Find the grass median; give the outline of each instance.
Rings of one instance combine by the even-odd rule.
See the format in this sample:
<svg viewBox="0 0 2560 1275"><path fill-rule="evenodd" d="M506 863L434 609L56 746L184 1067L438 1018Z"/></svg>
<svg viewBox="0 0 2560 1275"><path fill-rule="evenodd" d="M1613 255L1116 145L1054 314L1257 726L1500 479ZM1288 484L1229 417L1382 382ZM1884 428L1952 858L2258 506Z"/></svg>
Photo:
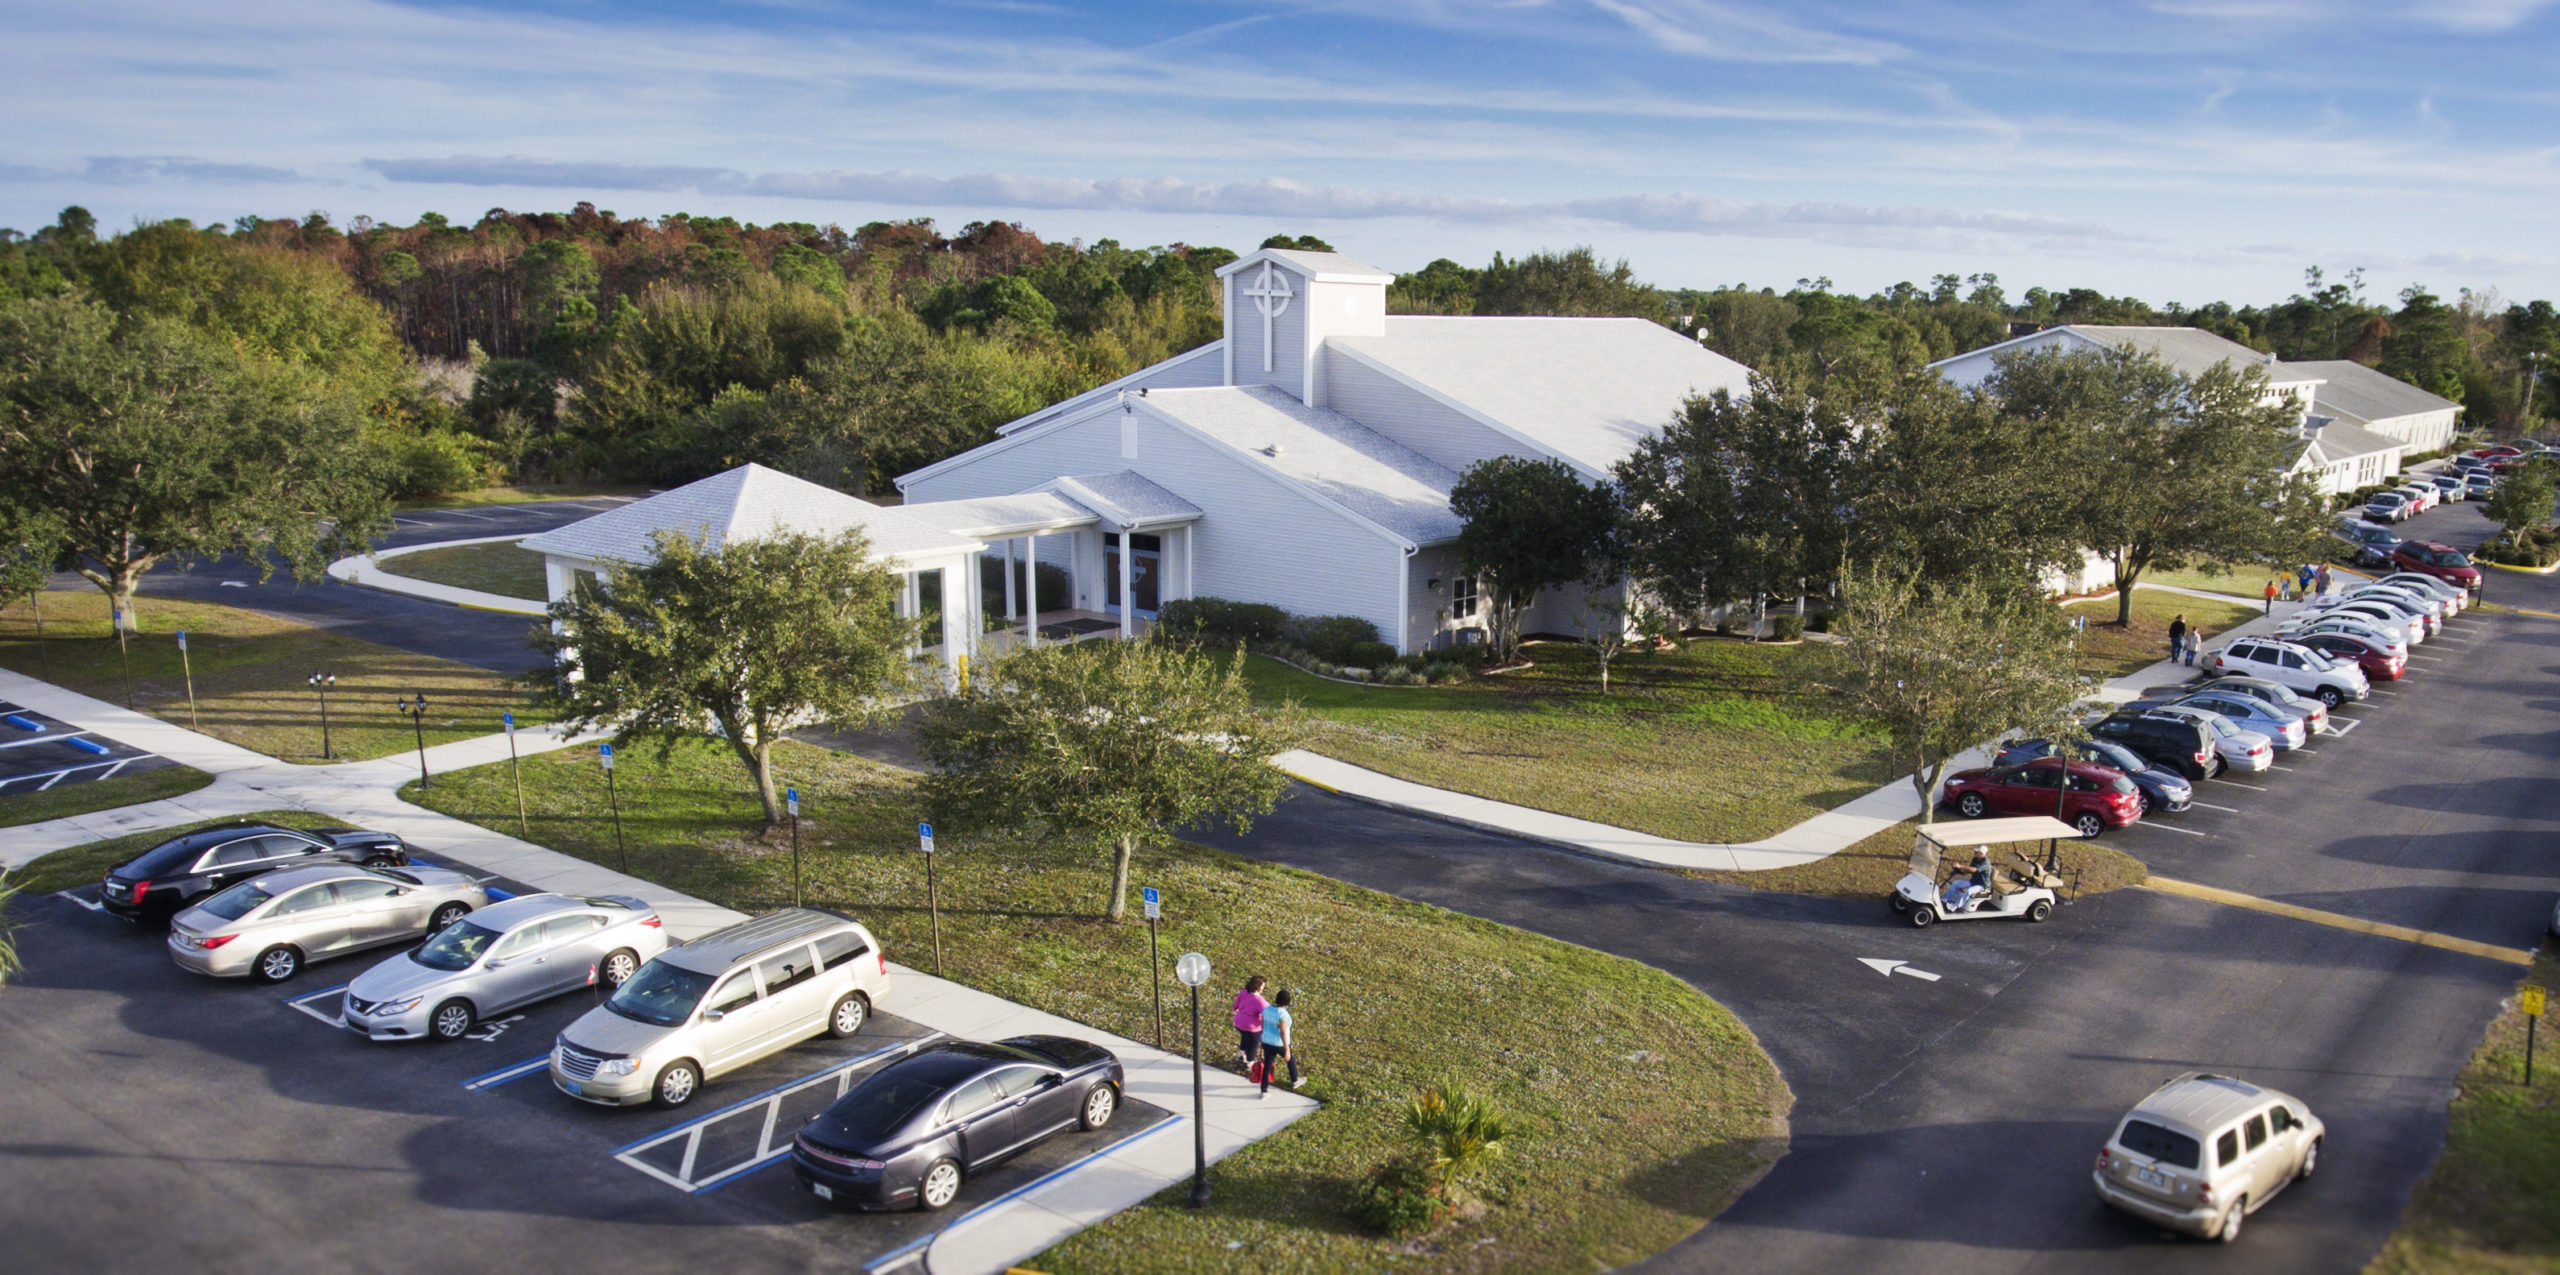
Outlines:
<svg viewBox="0 0 2560 1275"><path fill-rule="evenodd" d="M1819 647L1701 638L1672 651L1622 657L1612 663L1612 691L1600 694L1593 658L1577 644L1547 641L1525 648L1535 667L1454 685L1425 687L1364 686L1318 678L1267 658L1251 657L1245 671L1258 697L1271 702L1295 699L1309 712L1312 751L1414 782L1682 840L1725 842L1757 840L1852 799L1901 775L1879 737L1817 688Z"/></svg>
<svg viewBox="0 0 2560 1275"><path fill-rule="evenodd" d="M1542 1271L1618 1266L1664 1248L1718 1212L1783 1150L1788 1092L1747 1027L1698 991L1645 965L1190 843L1166 840L1140 853L1135 878L1164 892L1166 1044L1187 1038L1187 1003L1171 976L1172 955L1198 949L1216 965L1212 1028L1223 1026L1223 996L1250 971L1297 989L1297 1023L1318 1111L1217 1166L1212 1207L1194 1213L1178 1189L1082 1233L1032 1263L1052 1273L1198 1271L1237 1265L1287 1272L1386 1268ZM944 841L938 865L944 974L966 984L1141 1040L1155 1036L1146 928L1101 920L1108 862L1100 852L1013 838ZM766 836L735 759L702 742L660 757L653 747L618 749L617 781L632 873L752 913L792 901L789 839ZM776 750L781 775L802 793L802 884L807 901L847 909L874 927L897 960L932 968L911 774L789 742ZM1399 1146L1398 1111L1419 1083L1454 1075L1513 1114L1513 1144L1480 1183L1490 1209L1416 1242L1392 1242L1365 1233L1345 1215L1355 1182ZM595 752L577 748L523 762L533 840L610 867L620 859ZM516 830L514 791L504 764L446 774L412 800L504 832Z"/></svg>
<svg viewBox="0 0 2560 1275"><path fill-rule="evenodd" d="M2174 618L2184 615L2191 632L2203 634L2207 642L2216 642L2231 629L2263 615L2263 603L2223 602L2193 596L2136 588L2129 625L2116 625L2117 601L2114 597L2071 603L2064 608L2066 616L2087 618L2087 628L2079 634L2081 670L2111 679L2168 659L2168 628Z"/></svg>
<svg viewBox="0 0 2560 1275"><path fill-rule="evenodd" d="M96 590L56 590L44 594L44 633L37 637L29 602L0 610L0 666L115 704L126 704L125 659L130 658L132 705L143 712L276 758L319 761L324 740L318 698L307 680L316 670L337 677L329 696L329 741L337 759L366 759L414 747L417 739L410 720L392 707L395 698L424 693L430 709L422 724L427 746L499 732L502 712L512 710L521 726L548 720L524 689L499 673L399 650L253 610L145 595L135 605L139 632L127 636L124 655L109 626L106 598ZM195 698L192 714L175 635L187 632ZM538 663L539 655L527 649L526 665Z"/></svg>
<svg viewBox="0 0 2560 1275"><path fill-rule="evenodd" d="M2493 1023L2457 1083L2445 1145L2426 1181L2414 1194L2397 1227L2367 1275L2425 1275L2436 1272L2548 1272L2560 1270L2560 1058L2553 1032L2539 1032L2533 1088L2522 1086L2527 1029L2525 1017L2513 1002ZM2560 954L2547 946L2525 983L2560 993ZM2560 1027L2560 1015L2546 1014L2544 1025Z"/></svg>
<svg viewBox="0 0 2560 1275"><path fill-rule="evenodd" d="M535 601L546 599L548 590L543 556L520 548L513 540L426 550L378 559L377 566L386 573L445 585Z"/></svg>
<svg viewBox="0 0 2560 1275"><path fill-rule="evenodd" d="M200 789L214 780L212 774L182 766L163 766L156 769L34 791L0 793L0 827L14 827L174 797Z"/></svg>

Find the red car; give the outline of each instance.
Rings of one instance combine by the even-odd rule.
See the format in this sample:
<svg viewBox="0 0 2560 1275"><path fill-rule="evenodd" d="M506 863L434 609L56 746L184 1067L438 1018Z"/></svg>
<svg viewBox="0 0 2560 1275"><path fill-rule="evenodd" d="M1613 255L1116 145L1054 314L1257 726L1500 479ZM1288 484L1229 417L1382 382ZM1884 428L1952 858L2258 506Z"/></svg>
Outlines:
<svg viewBox="0 0 2560 1275"><path fill-rule="evenodd" d="M1969 819L1993 815L2056 815L2061 760L2049 757L2017 765L1966 770L1948 779L1944 786L1944 801ZM2128 826L2140 819L2141 801L2138 787L2119 770L2094 763L2076 761L2069 763L2069 790L2059 794L2060 818L2076 827L2083 837L2096 837L2103 829Z"/></svg>
<svg viewBox="0 0 2560 1275"><path fill-rule="evenodd" d="M2511 445L2495 445L2469 450L2466 455L2482 458L2493 458L2503 456L2513 456L2521 454L2521 448Z"/></svg>
<svg viewBox="0 0 2560 1275"><path fill-rule="evenodd" d="M2355 661L2371 682L2397 680L2405 674L2406 655L2396 656L2380 645L2343 633L2317 633L2295 636L2290 642L2327 655Z"/></svg>
<svg viewBox="0 0 2560 1275"><path fill-rule="evenodd" d="M2393 553L2390 563L2399 569L2431 576L2473 591L2480 589L2482 573L2464 554L2441 542L2404 541Z"/></svg>

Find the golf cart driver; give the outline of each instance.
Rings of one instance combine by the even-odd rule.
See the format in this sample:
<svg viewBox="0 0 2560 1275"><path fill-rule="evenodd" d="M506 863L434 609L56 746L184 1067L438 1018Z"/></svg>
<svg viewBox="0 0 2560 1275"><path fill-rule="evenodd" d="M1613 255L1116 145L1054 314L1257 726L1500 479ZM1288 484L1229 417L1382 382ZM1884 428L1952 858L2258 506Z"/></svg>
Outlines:
<svg viewBox="0 0 2560 1275"><path fill-rule="evenodd" d="M2060 841L2081 839L2076 828L2046 815L1924 825L1917 830L1908 869L1887 899L1895 912L1904 914L1915 927L1926 927L1940 920L2007 918L2041 922L2049 917L2066 887L2076 894L2077 872L2063 870L2055 858ZM1994 869L1990 846L2012 846L2013 867ZM2041 860L2015 849L2022 843L2043 842Z"/></svg>

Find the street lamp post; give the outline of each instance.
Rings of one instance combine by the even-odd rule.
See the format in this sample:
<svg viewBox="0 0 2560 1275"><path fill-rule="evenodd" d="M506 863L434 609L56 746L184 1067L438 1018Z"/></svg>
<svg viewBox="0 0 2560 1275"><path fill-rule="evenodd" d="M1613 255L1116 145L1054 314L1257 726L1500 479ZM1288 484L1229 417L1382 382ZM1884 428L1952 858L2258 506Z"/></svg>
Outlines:
<svg viewBox="0 0 2560 1275"><path fill-rule="evenodd" d="M431 786L423 740L423 717L428 708L428 701L422 692L417 692L413 698L405 699L395 696L395 708L411 718L416 735L420 772L420 786L423 791Z"/></svg>
<svg viewBox="0 0 2560 1275"><path fill-rule="evenodd" d="M326 695L336 680L335 675L314 671L307 680L318 694L320 715L323 732L323 760L334 760Z"/></svg>
<svg viewBox="0 0 2560 1275"><path fill-rule="evenodd" d="M1205 1208L1210 1200L1210 1190L1206 1175L1205 1130L1200 1031L1200 988L1211 978L1211 966L1206 957L1195 951L1179 957L1176 967L1177 979L1188 987L1191 993L1191 1010L1195 1145L1195 1174L1189 1198L1190 1207L1197 1209Z"/></svg>

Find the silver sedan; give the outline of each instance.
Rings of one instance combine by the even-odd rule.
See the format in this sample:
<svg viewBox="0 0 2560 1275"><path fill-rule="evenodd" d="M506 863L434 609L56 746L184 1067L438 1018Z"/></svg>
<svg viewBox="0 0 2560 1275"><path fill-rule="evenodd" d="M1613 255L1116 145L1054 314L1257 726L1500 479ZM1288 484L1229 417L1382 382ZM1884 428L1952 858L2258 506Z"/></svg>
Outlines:
<svg viewBox="0 0 2560 1275"><path fill-rule="evenodd" d="M668 946L661 919L647 902L626 896L592 897L546 893L507 899L447 928L416 949L380 962L347 985L342 1012L348 1026L376 1040L461 1039L477 1021L519 1006L596 984L615 988Z"/></svg>
<svg viewBox="0 0 2560 1275"><path fill-rule="evenodd" d="M485 887L465 874L434 867L368 868L350 864L330 864L268 872L221 891L174 916L167 943L177 965L215 977L251 976L270 983L289 979L307 963L394 943L411 942L445 927L488 902Z"/></svg>

